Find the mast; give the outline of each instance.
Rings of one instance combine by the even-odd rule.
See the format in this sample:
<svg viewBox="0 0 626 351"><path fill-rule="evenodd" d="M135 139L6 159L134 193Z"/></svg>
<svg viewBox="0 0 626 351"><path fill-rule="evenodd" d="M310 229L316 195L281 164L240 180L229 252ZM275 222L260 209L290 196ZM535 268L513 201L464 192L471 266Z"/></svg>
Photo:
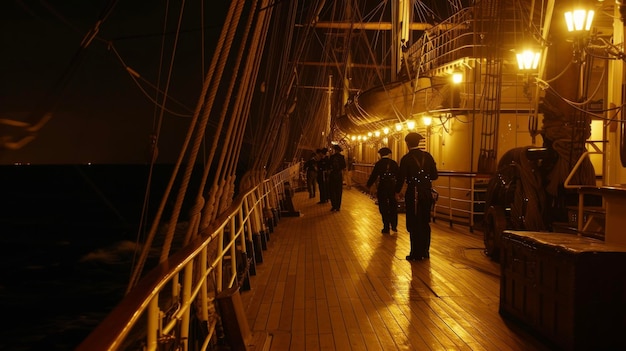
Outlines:
<svg viewBox="0 0 626 351"><path fill-rule="evenodd" d="M394 0L392 3L392 42L393 48L392 52L391 75L391 81L396 81L400 68L401 70L402 64L403 50L409 43L411 3L411 0Z"/></svg>
<svg viewBox="0 0 626 351"><path fill-rule="evenodd" d="M330 74L328 79L327 102L328 106L327 115L327 121L324 133L325 142L329 143L332 136L330 132L331 128L332 110L332 100L333 82L333 78L332 74Z"/></svg>

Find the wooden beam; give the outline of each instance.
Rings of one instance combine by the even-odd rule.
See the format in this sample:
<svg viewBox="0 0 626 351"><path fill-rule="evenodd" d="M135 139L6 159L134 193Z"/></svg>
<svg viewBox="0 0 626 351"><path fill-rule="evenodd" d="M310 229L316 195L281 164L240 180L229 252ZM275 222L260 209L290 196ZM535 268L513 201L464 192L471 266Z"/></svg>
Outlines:
<svg viewBox="0 0 626 351"><path fill-rule="evenodd" d="M388 69L391 67L387 65L368 64L352 63L348 66L351 68L367 68L378 69L376 68L384 69ZM336 66L339 65L335 62L319 62L305 61L301 61L297 63L299 64L297 65L309 66Z"/></svg>
<svg viewBox="0 0 626 351"><path fill-rule="evenodd" d="M318 22L314 24L315 28L336 29L349 29L372 30L391 30L393 25L389 22L360 22L356 23L348 22ZM434 27L434 25L426 23L410 23L410 29L413 30L422 31L430 29ZM447 30L459 25L457 24L446 23L437 25L440 29Z"/></svg>

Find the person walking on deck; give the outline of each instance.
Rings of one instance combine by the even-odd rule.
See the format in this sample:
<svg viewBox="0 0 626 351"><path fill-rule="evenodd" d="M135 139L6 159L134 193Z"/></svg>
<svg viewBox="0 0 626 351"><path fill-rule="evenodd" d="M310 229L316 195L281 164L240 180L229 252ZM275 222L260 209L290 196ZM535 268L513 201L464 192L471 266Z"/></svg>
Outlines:
<svg viewBox="0 0 626 351"><path fill-rule="evenodd" d="M395 194L396 179L399 167L396 161L390 158L392 151L387 147L383 147L378 152L381 158L376 163L370 175L366 184L367 188L370 189L378 179L378 184L376 190L376 194L378 205L382 218L383 225L382 234L390 234L390 229L397 233L398 215L398 206Z"/></svg>
<svg viewBox="0 0 626 351"><path fill-rule="evenodd" d="M347 171L346 172L345 180L347 188L348 189L350 190L352 186L352 178L354 171L356 161L355 161L354 157L348 157Z"/></svg>
<svg viewBox="0 0 626 351"><path fill-rule="evenodd" d="M317 203L322 204L327 203L329 199L328 180L329 163L328 150L327 148L319 149L318 155L317 166L317 179L319 194L320 201Z"/></svg>
<svg viewBox="0 0 626 351"><path fill-rule="evenodd" d="M431 182L438 178L438 173L435 161L431 154L418 148L419 142L424 136L411 131L404 139L409 150L407 154L403 156L400 162L397 182L395 186L396 199L400 199L402 187L406 181L407 186L405 194L406 222L406 228L410 235L411 250L406 260L420 260L429 258L429 252L431 236L430 219L430 213L433 202Z"/></svg>
<svg viewBox="0 0 626 351"><path fill-rule="evenodd" d="M316 190L317 186L316 187L317 177L317 153L313 152L308 160L305 162L304 167L306 173L307 189L309 193L309 198L315 198L316 194Z"/></svg>
<svg viewBox="0 0 626 351"><path fill-rule="evenodd" d="M341 155L342 149L339 145L333 145L333 153L329 159L329 164L330 166L328 186L331 204L332 206L331 211L339 211L341 207L343 184L343 173L346 168L346 163L344 155L342 153Z"/></svg>

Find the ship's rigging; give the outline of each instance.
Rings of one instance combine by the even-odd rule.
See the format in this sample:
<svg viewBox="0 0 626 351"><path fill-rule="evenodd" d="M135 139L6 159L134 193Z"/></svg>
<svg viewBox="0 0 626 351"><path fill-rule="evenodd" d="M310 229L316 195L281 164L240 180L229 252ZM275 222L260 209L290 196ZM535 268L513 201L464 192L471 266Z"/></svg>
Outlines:
<svg viewBox="0 0 626 351"><path fill-rule="evenodd" d="M380 131L430 113L437 114L440 131L439 147L452 131L452 121L472 126L465 129L464 146L449 149L467 156L458 168L466 172L495 173L497 155L511 157L518 176L512 201L504 204L516 226L534 230L548 230L544 210L563 194L564 179L586 149L592 119L606 120L606 125L624 123L613 118L624 106L608 107L594 99L606 83L608 60L624 60L621 44L612 44L612 30L595 32L584 42L575 42L573 60L566 64L561 57L572 57L572 42L556 43L551 27L554 1L488 0L477 1L359 0L329 1L234 0L210 21L206 18L214 1L163 1L164 8L151 45L122 45L125 40L133 41L142 35L106 31L119 8L117 0L107 1L93 23L80 27L76 54L47 96L34 100L32 112L22 119L10 111L0 111L0 146L6 150L21 150L35 144L49 123L63 114L69 100L64 90L89 52L98 48L114 59L118 69L137 89L128 102L147 109L136 109L130 124L141 125L149 141L148 168L163 160L163 153L175 149L174 169L155 214L146 210L151 199L149 177L142 218L136 238L145 248L137 257L127 289L131 292L146 270L148 253L157 246L160 262L164 262L179 248L204 235L230 204L239 189L256 187L287 164L292 165L315 149L335 143L349 143L348 135ZM507 154L500 143L503 123L518 124L524 114L534 146L536 136L557 155L544 184L521 151ZM514 48L529 42L550 51L551 57L541 62L539 73L521 74L511 68ZM576 184L591 185L596 183L593 166L587 159L573 178ZM198 65L193 83L177 80L181 63ZM460 70L467 80L460 89L447 80L449 73ZM612 24L613 4L598 2L594 4ZM200 30L187 26L186 21L193 12L199 14ZM199 40L194 50L181 46L188 37ZM199 187L191 191L190 179L199 173ZM139 59L137 51L149 52L149 65ZM184 201L192 203L190 213L182 213ZM371 150L382 144L382 139L365 145ZM394 141L396 151L401 143L401 132ZM173 133L178 144L165 141ZM626 155L622 134L622 158ZM221 28L219 34L207 28ZM178 90L186 84L194 88ZM126 152L138 154L136 147Z"/></svg>
<svg viewBox="0 0 626 351"><path fill-rule="evenodd" d="M85 59L85 52L99 48L115 59L118 67L137 87L150 109L142 121L150 126L144 131L150 142L149 162L156 162L172 145L163 146L169 130L165 125L169 118L187 116L188 131L179 133L179 152L174 160L177 168L144 240L148 249L159 228L167 226L160 259L169 256L189 180L196 164L202 164L202 189L192 197L194 212L183 217L191 223L181 242L189 242L227 207L238 187L256 184L288 163L298 160L316 148L346 142L348 134L370 132L398 122L404 122L423 111L443 113L442 125L456 113L473 122L476 110L483 114L480 135L480 156L477 171L492 172L498 150L497 134L501 104L502 76L508 62L504 55L510 48L505 45L529 39L546 46L546 16L544 2L503 1L492 0L478 1L385 1L363 0L327 1L231 1L220 17L225 25L213 43L211 59L206 57L208 28L219 27L202 16L210 12L204 1L166 1L158 30L158 49L153 52L151 65L142 64L128 47L121 49L120 38L138 38L106 27L119 9L117 1L108 1L91 24L84 26L79 36L77 53L41 105L24 119L13 119L12 114L3 111L3 149L21 149L29 147L62 105L64 88L77 68L74 64ZM191 94L197 101L194 108L176 98L181 82L176 80L181 48L179 44L191 33L196 33L199 44L195 53L201 74L201 93ZM578 127L558 145L566 145L567 169L584 147L588 118L581 115L574 121ZM467 66L474 77L473 85L460 94L435 73ZM185 19L194 11L200 13L200 30L195 31L185 25ZM172 203L176 214L166 221L161 218L166 203ZM535 116L532 131L538 133L536 108L529 103L525 112ZM131 282L139 278L146 257L143 253ZM182 184L177 195L170 194L177 178Z"/></svg>
<svg viewBox="0 0 626 351"><path fill-rule="evenodd" d="M14 25L30 25L34 19L44 32L50 21L67 27L75 38L75 54L46 94L30 98L34 107L27 114L2 111L2 148L23 151L44 147L39 136L51 122L68 115L77 93L71 89L77 73L93 64L93 52L110 58L116 66L105 71L123 77L135 90L114 114L131 101L134 106L132 124L144 128L139 147L121 151L149 163L162 162L168 153L176 166L155 214L144 211L143 219L138 236L146 249L139 257L129 284L131 289L143 272L147 254L154 241L159 241L162 261L174 250L175 234L179 221L189 221L189 229L181 235L181 244L189 242L227 207L238 188L256 184L283 167L284 163L300 159L303 151L342 141L345 132L337 127L336 119L344 113L344 105L357 92L392 82L401 64L401 43L395 39L402 27L391 25L393 15L405 11L404 17L420 20L413 30L427 29L461 7L461 1L412 1L408 3L393 1L300 1L278 2L266 0L231 1L228 8L210 9L215 4L202 1L167 1L142 8L137 5L126 7L116 0L102 2L96 16L90 17L65 5L43 7L20 1L15 3L20 15ZM197 194L186 194L195 165L201 165L201 187ZM188 74L192 63L201 74L202 80L181 81L180 77ZM180 214L183 201L195 203L191 214ZM146 202L151 201L150 178L146 187ZM172 206L170 219L163 218L166 206ZM161 228L166 228L162 240L156 238ZM140 18L136 24L127 20L134 15ZM225 23L219 36L213 28L219 28ZM190 93L192 86L199 87L199 92Z"/></svg>
<svg viewBox="0 0 626 351"><path fill-rule="evenodd" d="M298 40L308 42L306 52L297 59L299 101L296 113L305 114L316 110L319 116L309 120L309 124L304 126L303 145L310 149L334 142L345 142L346 134L350 132L349 128L342 128L336 122L346 115L346 106L353 102L358 94L372 88L378 87L387 95L396 94L386 87L398 85L398 75L402 69L403 49L425 30L432 27L463 7L462 1L439 2L435 1L384 1L380 2L364 1L339 1L327 3L325 7L321 8L314 22L305 21L297 26L299 33L310 32L312 36ZM407 120L406 111L396 108L393 116L385 117L397 121ZM361 129L365 131L375 129L375 122ZM390 95L389 100L395 99Z"/></svg>

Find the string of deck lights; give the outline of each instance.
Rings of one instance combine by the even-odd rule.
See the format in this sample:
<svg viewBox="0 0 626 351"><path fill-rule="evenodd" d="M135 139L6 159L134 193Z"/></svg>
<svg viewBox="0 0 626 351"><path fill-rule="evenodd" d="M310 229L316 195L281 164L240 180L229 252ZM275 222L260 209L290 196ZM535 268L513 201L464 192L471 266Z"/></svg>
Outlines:
<svg viewBox="0 0 626 351"><path fill-rule="evenodd" d="M375 131L371 131L363 134L353 134L347 136L348 140L354 143L364 143L369 142L376 143L381 142L388 145L390 136L399 139L404 131L416 131L416 123L414 119L409 119L403 122L398 122L392 127L385 127ZM574 9L564 14L568 30L579 38L590 31L595 12L594 10L578 9ZM538 70L541 61L543 48L537 48L532 46L528 46L516 53L516 57L519 71L529 75ZM434 118L448 118L451 116L432 116L428 114L421 115L421 121L427 132L430 132ZM453 84L457 84L463 81L462 72L456 71L450 72Z"/></svg>

